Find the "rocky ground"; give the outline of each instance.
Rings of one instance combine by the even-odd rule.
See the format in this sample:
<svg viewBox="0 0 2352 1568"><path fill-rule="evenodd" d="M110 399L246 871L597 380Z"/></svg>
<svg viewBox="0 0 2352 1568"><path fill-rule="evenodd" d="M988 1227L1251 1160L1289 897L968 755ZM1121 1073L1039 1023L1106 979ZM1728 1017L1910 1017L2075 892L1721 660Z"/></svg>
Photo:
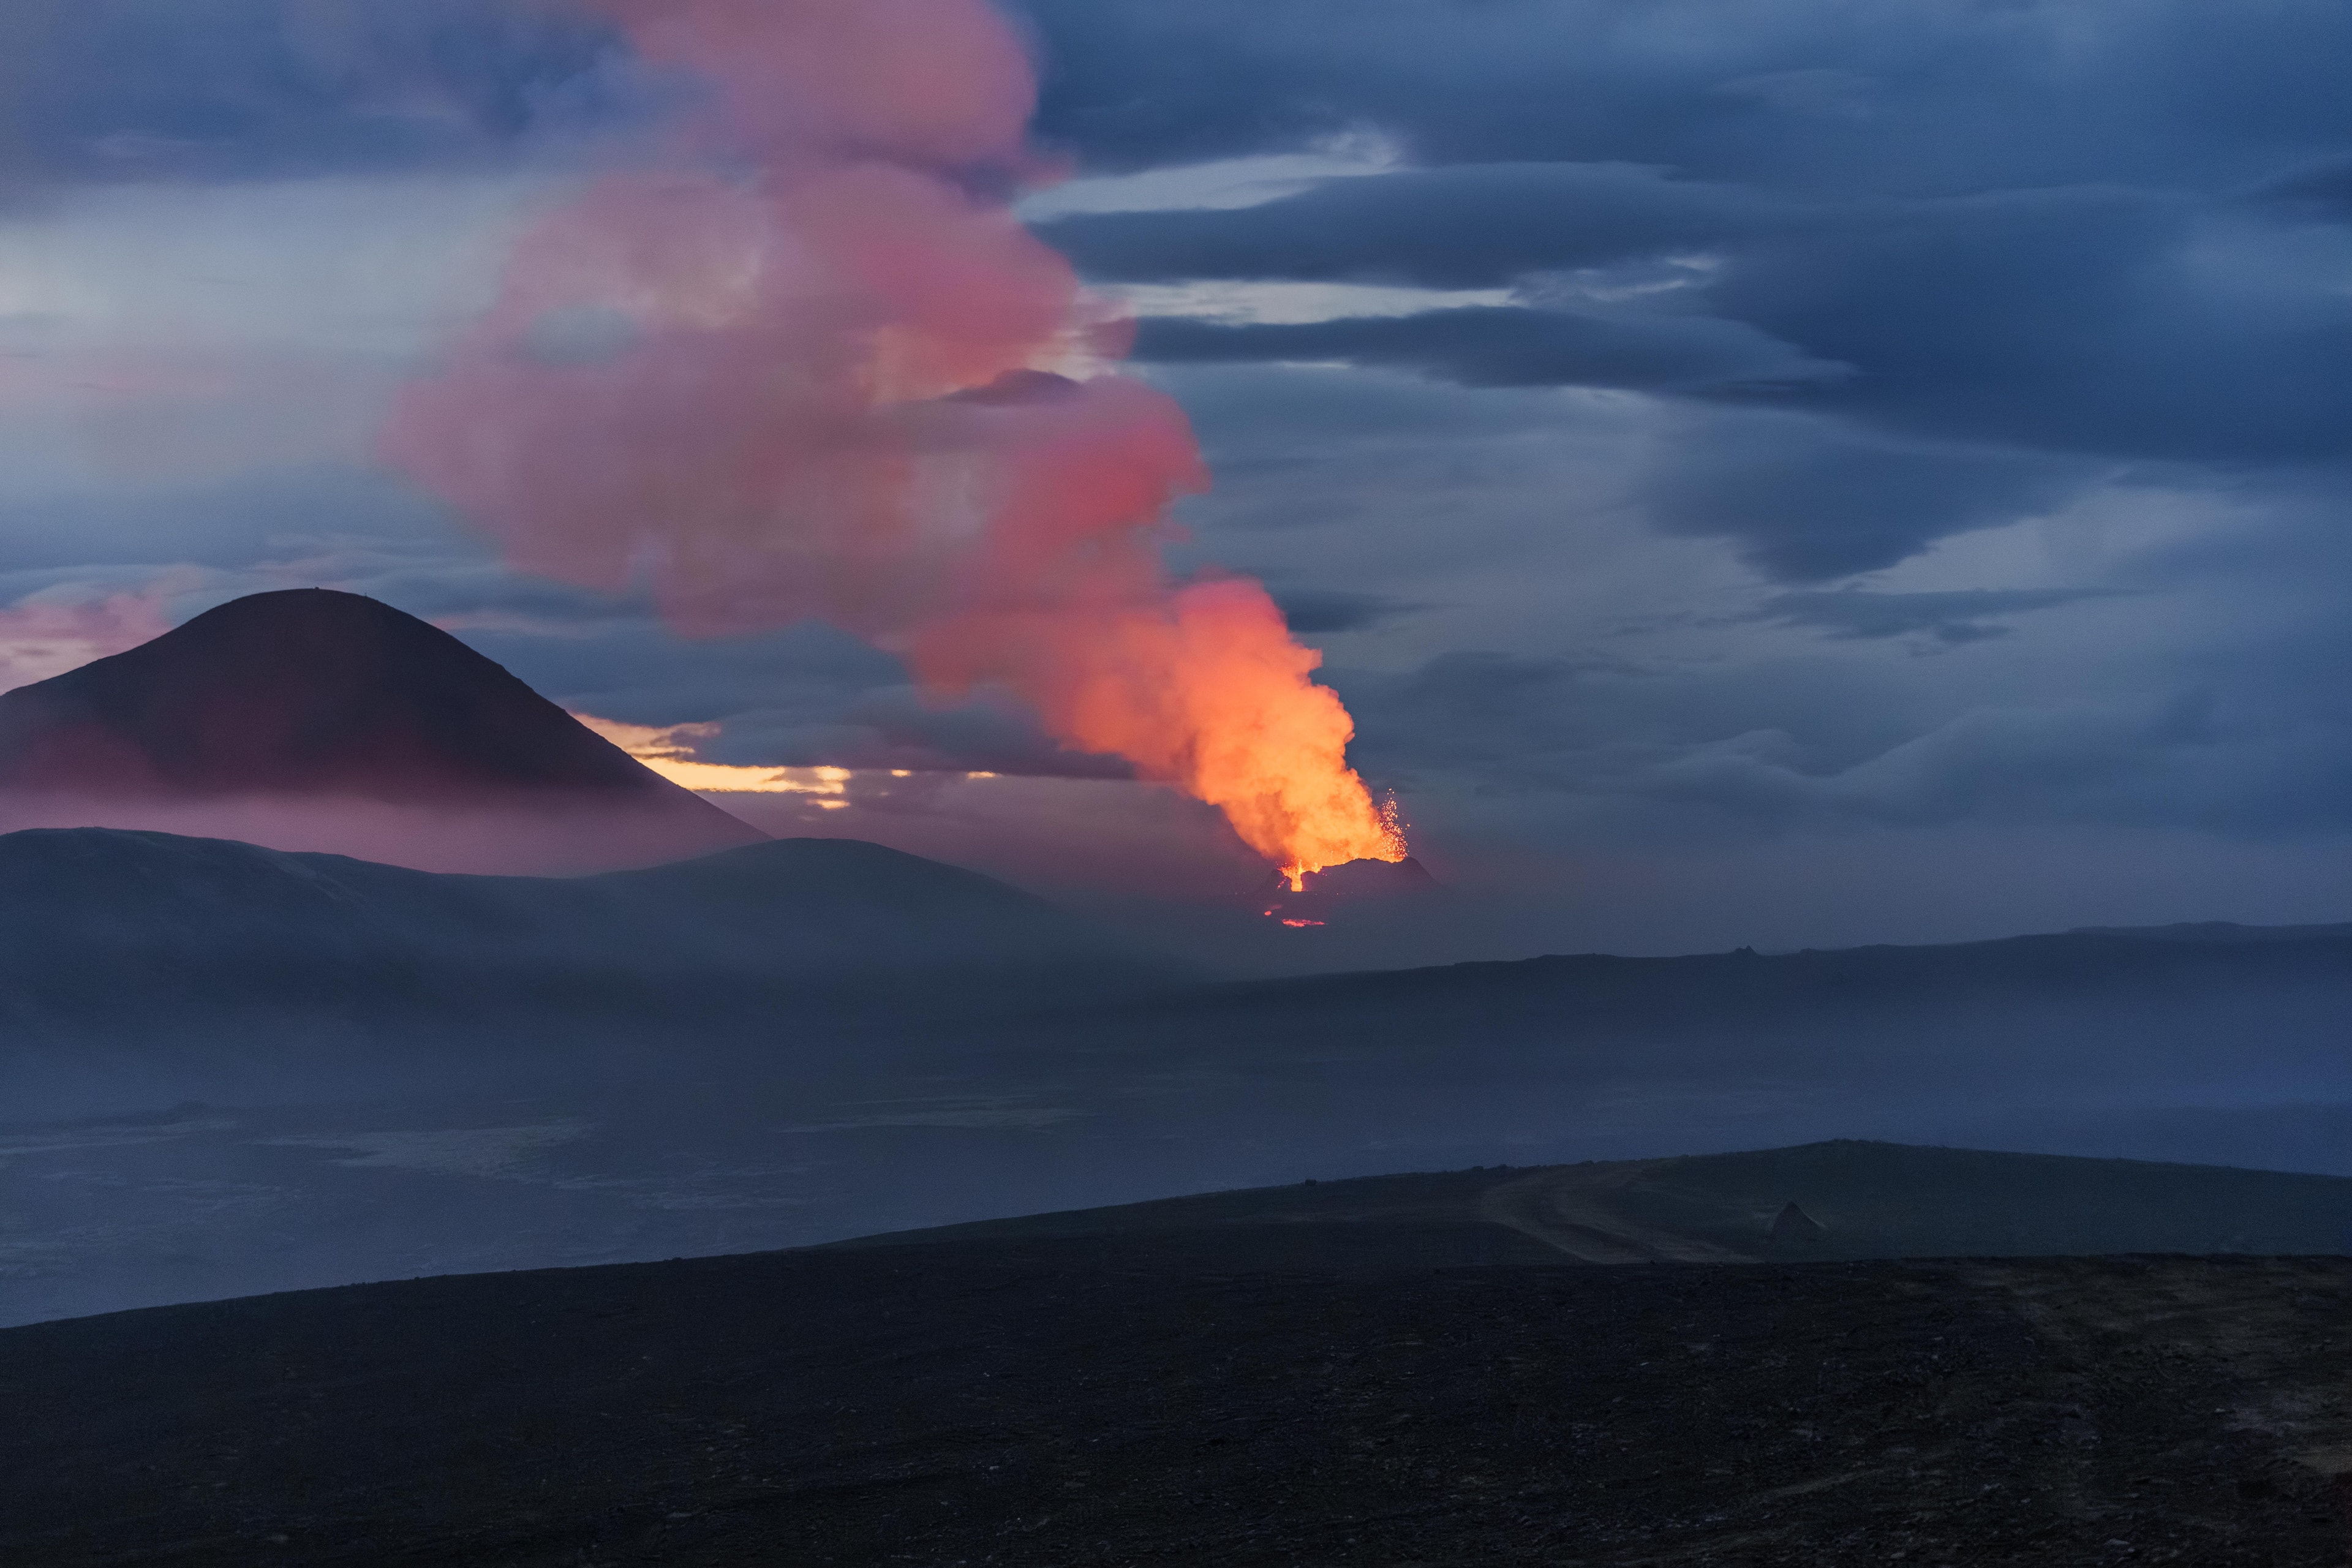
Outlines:
<svg viewBox="0 0 2352 1568"><path fill-rule="evenodd" d="M1385 1253L1361 1226L1312 1266L1274 1267L1238 1236L971 1241L422 1280L68 1321L0 1331L0 1562L52 1568L88 1563L743 1564L1489 1563L2344 1563L2352 1451L2352 1259L2174 1258L1576 1267L1492 1225L1462 1235L1400 1232Z"/></svg>

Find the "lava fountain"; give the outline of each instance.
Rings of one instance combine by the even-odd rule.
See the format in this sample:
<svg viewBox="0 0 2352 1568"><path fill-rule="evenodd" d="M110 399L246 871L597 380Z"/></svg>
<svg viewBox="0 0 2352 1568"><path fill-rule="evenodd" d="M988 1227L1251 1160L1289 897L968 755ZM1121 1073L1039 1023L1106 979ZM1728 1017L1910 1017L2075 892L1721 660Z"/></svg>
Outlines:
<svg viewBox="0 0 2352 1568"><path fill-rule="evenodd" d="M689 636L759 631L816 616L898 653L933 698L951 701L986 685L1017 694L1062 744L1111 755L1222 810L1240 837L1291 879L1356 859L1402 861L1405 844L1346 759L1354 722L1260 584L1233 575L1176 581L1161 559L1173 499L1207 482L1191 426L1171 399L1118 370L1130 324L1013 216L1013 198L1055 174L1026 140L1035 78L1017 35L983 0L575 0L620 29L643 68L674 78L688 109L625 169L598 177L521 236L493 301L396 400L379 445L385 458L494 536L516 568L603 590L648 584L669 624Z"/></svg>

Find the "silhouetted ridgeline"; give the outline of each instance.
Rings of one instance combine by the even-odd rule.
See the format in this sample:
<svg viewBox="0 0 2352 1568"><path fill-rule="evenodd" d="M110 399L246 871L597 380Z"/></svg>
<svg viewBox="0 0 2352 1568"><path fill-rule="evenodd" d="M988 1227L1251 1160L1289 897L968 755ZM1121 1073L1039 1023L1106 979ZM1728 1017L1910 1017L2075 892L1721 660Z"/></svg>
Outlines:
<svg viewBox="0 0 2352 1568"><path fill-rule="evenodd" d="M1595 1264L1779 1262L1942 1257L2088 1256L2150 1253L2320 1255L2352 1253L2352 1178L2180 1163L2028 1154L1840 1140L1791 1148L1700 1156L1380 1176L1212 1194L867 1237L833 1244L837 1248L1086 1239L1152 1240L1165 1254L1218 1267L1394 1268L1569 1260Z"/></svg>
<svg viewBox="0 0 2352 1568"><path fill-rule="evenodd" d="M110 826L238 837L386 858L447 869L580 871L652 864L761 841L766 836L647 768L495 663L430 624L365 596L318 589L252 595L216 607L141 647L0 695L0 821L10 826Z"/></svg>
<svg viewBox="0 0 2352 1568"><path fill-rule="evenodd" d="M406 804L454 804L500 795L532 798L547 792L637 797L708 824L716 847L761 836L646 768L489 659L426 622L362 595L316 589L253 595L221 605L136 648L0 695L0 789L64 791L84 795L309 794L362 796Z"/></svg>
<svg viewBox="0 0 2352 1568"><path fill-rule="evenodd" d="M35 830L0 837L0 1041L62 1061L82 1047L132 1051L153 1061L226 1055L250 1061L281 1047L341 1064L551 1047L570 1054L600 1045L793 1044L796 1029L818 1020L880 1023L1064 1003L1166 981L1166 971L1124 954L1048 903L981 876L855 840L772 840L665 867L570 879L451 876L222 841L107 829Z"/></svg>
<svg viewBox="0 0 2352 1568"><path fill-rule="evenodd" d="M2345 1066L2338 1045L2352 1026L2352 926L2262 929L2216 924L2028 936L1961 944L1648 958L1583 955L1232 984L1101 1020L1140 1044L1209 1037L1243 1048L1257 1042L1432 1052L1454 1048L1487 1056L1527 1049L1613 1054L1637 1059L1671 1042L1677 1056L1725 1064L1766 1060L1783 1069L1825 1065L1865 1040L1871 1056L1893 1067L1931 1056L1930 1046L1960 1045L1980 1060L2102 1045L2103 1071L2143 1076L2162 1067L2176 1046L2197 1052L2233 1040L2321 1065Z"/></svg>
<svg viewBox="0 0 2352 1568"><path fill-rule="evenodd" d="M655 1050L668 1063L842 1054L892 1033L991 1062L991 1078L1212 1071L1271 1076L1267 1096L1314 1094L1323 1110L1402 1094L1426 1121L1477 1086L1554 1129L1570 1111L1638 1081L1649 1104L1685 1082L1719 1098L1745 1084L1798 1086L1819 1106L1988 1096L2014 1108L2047 1092L2072 1103L2341 1104L2352 1101L2352 932L2336 927L2262 932L2234 927L2082 932L1946 946L1647 959L1581 956L1210 986L1115 948L1085 921L986 878L856 841L779 840L646 870L571 879L451 876L155 834L78 829L0 836L0 1026L6 1047L64 1062L100 1049L179 1067L226 1057L419 1068L436 1061L588 1060L600 1051ZM1463 1125L1512 1121L1463 1104ZM173 1095L215 1092L184 1074ZM1540 1085L1541 1104L1504 1086Z"/></svg>

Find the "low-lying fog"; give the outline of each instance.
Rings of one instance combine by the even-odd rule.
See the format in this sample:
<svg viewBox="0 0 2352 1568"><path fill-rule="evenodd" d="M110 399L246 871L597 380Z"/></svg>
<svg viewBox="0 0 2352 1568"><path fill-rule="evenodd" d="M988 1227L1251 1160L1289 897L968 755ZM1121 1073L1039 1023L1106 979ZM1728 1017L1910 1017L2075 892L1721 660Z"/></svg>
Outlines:
<svg viewBox="0 0 2352 1568"><path fill-rule="evenodd" d="M829 1064L822 1034L797 1033L769 1066L698 1062L683 1048L665 1070L587 1082L551 1061L457 1093L311 1095L299 1103L213 1102L0 1129L0 1323L272 1289L429 1273L648 1258L794 1245L896 1228L1315 1177L1721 1151L1844 1137L2218 1163L2352 1174L2352 1085L2303 1037L2284 1037L2258 1002L2215 1003L2198 1021L2202 1050L2158 1019L2069 1020L2063 1037L2027 1029L1979 1055L1958 1029L1817 1034L1798 1056L1730 1060L1725 1041L1622 1054L1591 1043L1478 1035L1336 1038L1303 1031L1286 1050L1213 1018L1138 1039L1113 1027L990 1028L919 1046L862 1040L847 1064Z"/></svg>
<svg viewBox="0 0 2352 1568"><path fill-rule="evenodd" d="M794 1245L889 1229L1316 1177L1715 1152L1844 1137L2352 1173L2352 939L2339 931L2094 933L1951 947L1654 960L1573 959L1227 984L1116 951L1025 896L908 858L871 863L771 847L624 884L528 885L427 877L226 847L241 886L239 949L255 963L170 966L203 912L158 893L47 911L50 928L82 930L79 968L18 931L7 978L0 1124L0 1322L409 1274L660 1258ZM553 887L575 913L617 885L673 926L689 907L717 911L740 944L728 962L683 967L684 936L556 950L482 935L483 909L517 910ZM78 888L190 844L121 837L47 843ZM761 961L754 912L836 940L821 978ZM460 893L478 924L439 945L451 920ZM773 914L776 887L826 889ZM845 985L851 951L887 958Z"/></svg>

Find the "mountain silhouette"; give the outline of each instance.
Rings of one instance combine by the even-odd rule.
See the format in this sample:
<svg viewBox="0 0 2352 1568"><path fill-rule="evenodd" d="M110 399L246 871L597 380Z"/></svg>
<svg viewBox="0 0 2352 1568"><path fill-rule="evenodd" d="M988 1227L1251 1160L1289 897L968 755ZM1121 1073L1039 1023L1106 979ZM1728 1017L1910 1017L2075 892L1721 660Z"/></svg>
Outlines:
<svg viewBox="0 0 2352 1568"><path fill-rule="evenodd" d="M854 839L769 839L656 868L552 878L440 874L343 858L141 831L82 828L0 834L0 1073L19 1112L31 1078L64 1064L105 1078L175 1073L196 1084L339 1081L382 1068L436 1064L434 1071L554 1058L571 1071L601 1048L692 1049L708 1060L807 1035L845 1050L846 1030L887 1031L917 1020L967 1019L1131 997L1185 978L1172 966L1132 954L1052 903L976 873Z"/></svg>
<svg viewBox="0 0 2352 1568"><path fill-rule="evenodd" d="M572 825L574 837L627 846L615 863L676 858L761 841L765 836L652 771L583 726L500 666L425 622L363 595L313 589L257 594L223 605L140 647L0 696L0 793L74 804L81 822L121 826L180 826L129 808L199 805L231 801L376 803L415 812L528 816L542 837L551 822ZM297 814L312 826L283 847L341 847ZM215 829L247 838L240 822Z"/></svg>

